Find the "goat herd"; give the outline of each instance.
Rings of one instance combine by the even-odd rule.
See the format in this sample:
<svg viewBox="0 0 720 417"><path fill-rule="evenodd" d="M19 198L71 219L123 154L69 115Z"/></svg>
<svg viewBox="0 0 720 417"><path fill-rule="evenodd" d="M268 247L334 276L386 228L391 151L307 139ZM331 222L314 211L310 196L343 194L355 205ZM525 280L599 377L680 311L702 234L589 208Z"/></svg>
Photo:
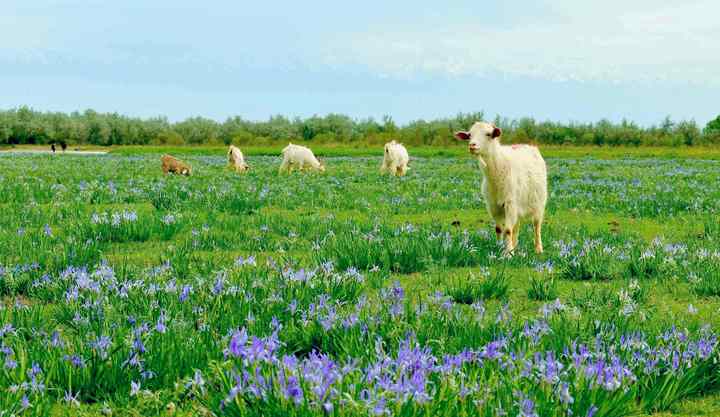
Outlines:
<svg viewBox="0 0 720 417"><path fill-rule="evenodd" d="M469 152L476 157L483 174L482 192L489 213L495 222L495 230L498 238L504 241L506 254L511 255L517 245L521 221L528 220L533 222L536 253L543 253L541 231L548 194L546 164L537 147L530 145L500 145L501 129L490 123L476 121L468 131L455 132L456 139L467 141ZM278 171L289 173L296 169L301 171L306 170L325 171L325 165L318 160L309 148L291 143L282 150L283 159ZM385 144L381 172L397 176L404 176L408 169L409 156L406 147L394 140ZM193 172L190 165L169 155L163 155L161 159L163 173L173 173L190 176ZM237 172L246 172L249 168L240 149L231 145L228 151L228 163Z"/></svg>

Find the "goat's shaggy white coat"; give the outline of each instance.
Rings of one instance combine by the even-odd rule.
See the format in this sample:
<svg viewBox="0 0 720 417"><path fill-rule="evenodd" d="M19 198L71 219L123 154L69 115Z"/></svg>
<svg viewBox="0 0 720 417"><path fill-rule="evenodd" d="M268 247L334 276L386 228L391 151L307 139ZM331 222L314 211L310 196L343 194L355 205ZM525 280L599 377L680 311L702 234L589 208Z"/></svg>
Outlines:
<svg viewBox="0 0 720 417"><path fill-rule="evenodd" d="M384 147L384 157L382 165L380 169L381 173L385 173L386 172L396 176L401 176L405 175L408 169L409 157L407 150L402 144L393 140L393 141L386 143Z"/></svg>
<svg viewBox="0 0 720 417"><path fill-rule="evenodd" d="M300 170L310 169L324 172L326 167L318 160L310 149L306 147L290 143L282 151L283 160L279 169L279 172L287 172L289 173L296 168Z"/></svg>
<svg viewBox="0 0 720 417"><path fill-rule="evenodd" d="M249 170L249 165L246 164L242 151L237 147L233 145L230 145L227 156L228 156L228 162L229 166L237 172L244 172Z"/></svg>
<svg viewBox="0 0 720 417"><path fill-rule="evenodd" d="M496 223L496 232L499 239L504 237L506 254L512 253L518 242L518 234L521 220L529 219L533 221L535 236L535 249L538 254L543 252L541 231L548 194L547 187L547 170L545 162L537 147L529 145L500 145L501 130L493 125L485 122L475 122L468 132L456 132L455 136L462 140L469 140L469 151L478 158L479 165L484 174L482 189L488 211Z"/></svg>

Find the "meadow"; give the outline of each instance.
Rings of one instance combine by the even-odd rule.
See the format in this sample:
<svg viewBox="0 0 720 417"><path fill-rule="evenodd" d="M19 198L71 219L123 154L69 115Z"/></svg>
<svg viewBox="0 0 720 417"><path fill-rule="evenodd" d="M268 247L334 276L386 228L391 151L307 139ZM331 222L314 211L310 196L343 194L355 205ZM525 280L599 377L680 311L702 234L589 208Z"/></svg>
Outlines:
<svg viewBox="0 0 720 417"><path fill-rule="evenodd" d="M530 226L523 226L518 253L504 258L480 194L480 174L474 161L458 145L445 153L419 152L405 178L379 176L381 154L326 152L327 174L277 175L279 158L267 152L247 152L252 170L243 176L229 171L220 148L182 154L194 168L192 178L161 175L158 148L126 148L101 156L0 154L0 415L77 416L121 415L238 416L558 416L720 415L720 371L717 332L720 319L720 163L701 152L664 151L637 155L586 148L547 150L550 195L544 231L545 254L534 255Z"/></svg>

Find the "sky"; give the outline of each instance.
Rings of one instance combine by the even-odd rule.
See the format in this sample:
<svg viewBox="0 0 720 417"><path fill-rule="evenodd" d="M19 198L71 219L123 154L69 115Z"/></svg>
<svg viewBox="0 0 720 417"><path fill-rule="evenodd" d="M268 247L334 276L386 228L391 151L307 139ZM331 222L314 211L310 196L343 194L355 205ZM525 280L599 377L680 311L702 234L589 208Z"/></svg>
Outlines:
<svg viewBox="0 0 720 417"><path fill-rule="evenodd" d="M366 0L355 2L331 1L132 0L114 1L84 0L0 0L0 109L25 105L44 111L96 110L145 117L163 115L174 121L197 115L220 120L235 115L258 121L278 114L303 117L339 112L357 118L390 116L399 123L478 111L512 118L527 117L565 122L629 119L643 125L658 124L666 115L674 119L693 119L702 125L720 113L720 0L609 0L397 1Z"/></svg>

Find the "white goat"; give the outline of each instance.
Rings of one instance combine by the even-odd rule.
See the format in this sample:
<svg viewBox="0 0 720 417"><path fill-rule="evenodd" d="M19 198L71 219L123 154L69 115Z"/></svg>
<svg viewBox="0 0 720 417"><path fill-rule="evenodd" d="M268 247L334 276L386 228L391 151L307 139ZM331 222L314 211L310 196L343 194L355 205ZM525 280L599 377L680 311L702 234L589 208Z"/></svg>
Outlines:
<svg viewBox="0 0 720 417"><path fill-rule="evenodd" d="M240 173L249 170L250 167L245 162L243 154L239 148L235 146L230 145L227 156L228 156L228 163L231 168Z"/></svg>
<svg viewBox="0 0 720 417"><path fill-rule="evenodd" d="M520 221L529 218L533 221L535 236L535 253L543 253L541 231L547 197L547 170L545 162L536 146L527 145L513 145L509 146L500 144L501 129L484 122L475 122L468 132L461 131L454 134L456 138L467 141L470 153L476 156L484 175L482 191L489 213L496 222L496 233L499 240L504 236L506 253L510 255L517 245Z"/></svg>
<svg viewBox="0 0 720 417"><path fill-rule="evenodd" d="M399 176L405 175L408 169L409 157L407 150L402 144L393 140L393 141L386 143L384 147L384 157L380 172L383 173L387 172L392 175Z"/></svg>
<svg viewBox="0 0 720 417"><path fill-rule="evenodd" d="M279 172L286 172L290 173L293 169L297 168L298 170L311 169L322 172L326 171L324 165L318 160L310 149L306 147L290 143L282 151L283 160L279 169Z"/></svg>

